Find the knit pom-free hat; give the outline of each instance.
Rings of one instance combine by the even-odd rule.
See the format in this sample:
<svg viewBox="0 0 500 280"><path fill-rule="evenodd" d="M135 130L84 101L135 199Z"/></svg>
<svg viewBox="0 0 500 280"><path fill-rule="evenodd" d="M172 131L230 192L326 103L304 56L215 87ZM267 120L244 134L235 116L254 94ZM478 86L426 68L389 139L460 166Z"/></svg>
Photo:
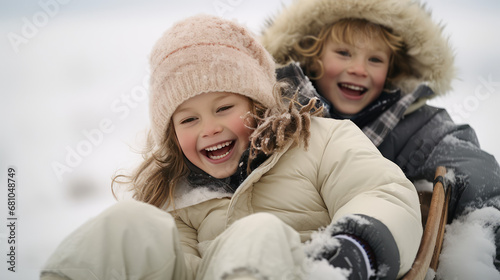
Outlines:
<svg viewBox="0 0 500 280"><path fill-rule="evenodd" d="M151 128L155 142L159 144L165 141L166 131L172 115L179 105L188 99L202 93L213 92L229 92L241 94L261 103L267 107L275 106L276 102L272 92L275 81L275 64L272 57L263 47L255 36L248 30L234 22L209 15L198 15L181 21L175 24L162 35L153 48L150 59L151 72L150 85L151 92L150 99L150 106Z"/></svg>

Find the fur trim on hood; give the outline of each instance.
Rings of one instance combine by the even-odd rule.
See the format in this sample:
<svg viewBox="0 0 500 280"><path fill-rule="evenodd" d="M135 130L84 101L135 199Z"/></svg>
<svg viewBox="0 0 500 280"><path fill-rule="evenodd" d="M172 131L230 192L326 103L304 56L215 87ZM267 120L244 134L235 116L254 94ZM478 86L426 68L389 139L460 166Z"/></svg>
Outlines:
<svg viewBox="0 0 500 280"><path fill-rule="evenodd" d="M306 35L317 34L322 27L335 22L343 18L361 18L392 29L394 33L401 35L408 47L408 53L413 74L402 78L394 85L402 89L403 93L410 93L421 83L426 83L432 88L436 95L444 94L451 89L451 82L455 76L454 55L448 39L442 33L443 27L432 20L430 12L420 1L414 0L296 0L289 7L285 7L277 16L270 20L267 27L262 34L261 41L266 49L270 52L279 64L286 64L290 62L289 53L293 45Z"/></svg>

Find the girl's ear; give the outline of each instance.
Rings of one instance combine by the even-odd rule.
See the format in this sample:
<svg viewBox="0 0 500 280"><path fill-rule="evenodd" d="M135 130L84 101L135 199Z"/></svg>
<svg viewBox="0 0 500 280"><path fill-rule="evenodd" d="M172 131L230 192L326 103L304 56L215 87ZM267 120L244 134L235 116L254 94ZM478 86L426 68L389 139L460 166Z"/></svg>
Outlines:
<svg viewBox="0 0 500 280"><path fill-rule="evenodd" d="M170 149L171 149L178 152L182 155L182 150L175 131L175 127L171 124L167 129L166 134L166 139L167 143L170 143Z"/></svg>

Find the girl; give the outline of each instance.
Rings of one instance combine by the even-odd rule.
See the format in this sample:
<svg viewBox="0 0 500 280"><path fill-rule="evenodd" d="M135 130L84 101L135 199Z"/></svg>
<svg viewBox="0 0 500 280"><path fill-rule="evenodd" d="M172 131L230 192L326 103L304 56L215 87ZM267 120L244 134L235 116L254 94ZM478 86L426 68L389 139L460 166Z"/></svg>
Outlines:
<svg viewBox="0 0 500 280"><path fill-rule="evenodd" d="M481 149L473 129L467 125L456 125L445 110L425 105L426 100L446 93L454 76L453 52L442 32L442 27L432 21L430 13L416 0L378 0L374 1L354 0L298 0L279 14L263 33L262 42L280 64L284 65L293 61L298 62L278 70L280 78L286 77L302 87L300 102L306 102L316 95L326 107L326 117L352 120L372 141L383 155L400 166L409 179L432 181L436 167L442 165L454 172L453 179L452 197L449 206L449 222L469 210L489 206L500 208L500 168L495 158ZM500 271L500 229L493 223L490 227L496 236L497 250L495 264Z"/></svg>
<svg viewBox="0 0 500 280"><path fill-rule="evenodd" d="M274 61L249 31L233 22L210 16L196 16L177 23L162 36L153 48L151 59L151 148L144 162L130 178L135 199L142 202L120 202L80 228L63 242L49 260L42 273L42 279L87 279L91 276L100 279L267 279L301 279L314 276L314 269L329 263L330 272L351 279L392 279L408 271L416 254L422 233L418 199L415 189L396 165L385 159L352 122L313 117L314 100L302 108L292 100L288 106L281 103L281 92L287 88L276 85ZM305 248L300 244L310 239L313 232L325 227Z"/></svg>

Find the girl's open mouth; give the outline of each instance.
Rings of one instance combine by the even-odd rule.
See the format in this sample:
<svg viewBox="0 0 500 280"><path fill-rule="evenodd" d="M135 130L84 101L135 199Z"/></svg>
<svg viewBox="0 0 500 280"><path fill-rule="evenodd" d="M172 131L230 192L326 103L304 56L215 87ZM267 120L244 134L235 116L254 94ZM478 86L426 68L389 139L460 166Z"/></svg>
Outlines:
<svg viewBox="0 0 500 280"><path fill-rule="evenodd" d="M207 157L212 160L219 160L224 158L229 155L229 154L232 150L234 146L234 141L230 140L204 149L204 152Z"/></svg>
<svg viewBox="0 0 500 280"><path fill-rule="evenodd" d="M367 92L368 89L364 87L351 84L343 83L339 83L338 86L341 91L343 94L347 99L358 100L362 98L363 94Z"/></svg>

